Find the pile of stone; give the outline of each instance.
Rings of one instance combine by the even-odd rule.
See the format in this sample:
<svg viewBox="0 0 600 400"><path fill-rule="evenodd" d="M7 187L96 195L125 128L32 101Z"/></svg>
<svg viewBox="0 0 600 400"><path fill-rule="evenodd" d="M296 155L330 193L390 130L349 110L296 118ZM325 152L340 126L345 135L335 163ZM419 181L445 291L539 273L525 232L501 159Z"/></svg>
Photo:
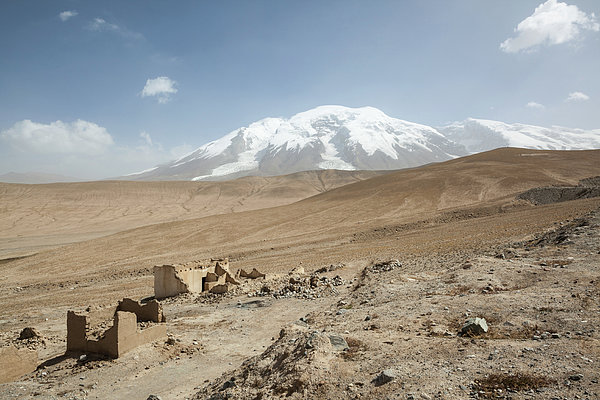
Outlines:
<svg viewBox="0 0 600 400"><path fill-rule="evenodd" d="M390 261L380 262L375 264L371 266L366 268L365 271L371 273L376 273L387 272L395 269L396 268L400 268L402 265L399 260L388 260Z"/></svg>
<svg viewBox="0 0 600 400"><path fill-rule="evenodd" d="M321 297L329 292L335 292L334 287L343 285L347 282L339 276L331 278L323 276L313 275L306 277L292 276L278 288L273 288L268 285L264 285L261 289L249 294L249 296L271 296L275 298L292 298L313 299Z"/></svg>
<svg viewBox="0 0 600 400"><path fill-rule="evenodd" d="M19 336L12 340L12 344L15 348L19 349L23 349L36 350L41 346L45 347L46 343L45 339L39 332L36 328L30 327L26 327L20 331Z"/></svg>
<svg viewBox="0 0 600 400"><path fill-rule="evenodd" d="M331 272L345 267L345 264L341 263L337 264L332 264L328 266L325 266L321 268L316 270L315 273L322 273Z"/></svg>

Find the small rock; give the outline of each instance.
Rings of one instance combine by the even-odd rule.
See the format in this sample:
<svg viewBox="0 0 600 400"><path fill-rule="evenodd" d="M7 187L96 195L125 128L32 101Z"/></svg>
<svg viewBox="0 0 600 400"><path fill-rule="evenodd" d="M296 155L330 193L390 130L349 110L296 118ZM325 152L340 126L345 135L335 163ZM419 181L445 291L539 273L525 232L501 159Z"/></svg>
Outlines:
<svg viewBox="0 0 600 400"><path fill-rule="evenodd" d="M376 386L379 386L390 382L397 378L396 372L390 369L386 369L381 372L373 381Z"/></svg>
<svg viewBox="0 0 600 400"><path fill-rule="evenodd" d="M146 400L162 400L160 396L154 395L152 394L148 396Z"/></svg>
<svg viewBox="0 0 600 400"><path fill-rule="evenodd" d="M348 343L346 341L342 336L336 335L329 335L329 339L332 346L334 350L339 351L343 351L349 349Z"/></svg>
<svg viewBox="0 0 600 400"><path fill-rule="evenodd" d="M79 361L81 362L85 362L87 359L88 358L86 354L83 354L79 356Z"/></svg>
<svg viewBox="0 0 600 400"><path fill-rule="evenodd" d="M583 379L583 375L581 374L574 374L569 376L569 380L574 381L579 381Z"/></svg>
<svg viewBox="0 0 600 400"><path fill-rule="evenodd" d="M236 386L235 382L235 378L232 377L231 379L225 382L222 386L221 391L226 390L228 389Z"/></svg>
<svg viewBox="0 0 600 400"><path fill-rule="evenodd" d="M306 321L298 320L293 322L295 323L294 324L301 327L308 328L309 326L307 322Z"/></svg>
<svg viewBox="0 0 600 400"><path fill-rule="evenodd" d="M304 267L300 266L299 266L292 269L289 274L291 275L295 274L299 275L303 275L305 272L305 271Z"/></svg>
<svg viewBox="0 0 600 400"><path fill-rule="evenodd" d="M479 335L488 332L488 326L486 321L484 318L480 318L469 318L465 323L461 329L461 334L472 335Z"/></svg>
<svg viewBox="0 0 600 400"><path fill-rule="evenodd" d="M21 340L31 339L38 338L41 336L37 330L35 328L31 327L26 327L21 331L18 339Z"/></svg>

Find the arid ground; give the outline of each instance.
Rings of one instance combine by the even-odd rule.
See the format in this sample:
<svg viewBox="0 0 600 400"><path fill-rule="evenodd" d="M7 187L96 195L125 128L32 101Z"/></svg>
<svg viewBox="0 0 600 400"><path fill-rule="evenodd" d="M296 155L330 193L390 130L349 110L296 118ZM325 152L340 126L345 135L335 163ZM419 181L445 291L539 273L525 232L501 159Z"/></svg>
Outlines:
<svg viewBox="0 0 600 400"><path fill-rule="evenodd" d="M389 173L325 171L270 178L250 178L218 183L168 182L102 182L44 185L0 185L0 343L38 350L39 369L0 387L0 398L145 399L152 393L164 399L267 399L271 398L350 399L450 399L481 398L600 399L600 330L600 196L537 205L516 196L537 187L578 185L582 179L600 175L600 151L541 151L518 149L501 149L437 164ZM187 294L163 301L170 341L144 345L115 360L65 356L66 310L108 310L125 296L140 300L153 295L153 265L228 256L233 270L255 268L268 274L266 280L247 280L226 296ZM461 326L469 317L485 317L490 331L481 335L460 335ZM19 332L26 326L35 327L44 338L18 341Z"/></svg>

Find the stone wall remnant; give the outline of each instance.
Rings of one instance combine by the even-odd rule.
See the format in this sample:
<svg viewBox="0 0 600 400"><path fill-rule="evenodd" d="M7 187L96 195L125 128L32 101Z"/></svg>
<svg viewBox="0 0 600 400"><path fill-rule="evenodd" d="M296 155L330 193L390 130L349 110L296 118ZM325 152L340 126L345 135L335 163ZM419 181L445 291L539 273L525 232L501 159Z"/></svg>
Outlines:
<svg viewBox="0 0 600 400"><path fill-rule="evenodd" d="M158 323L166 321L163 312L161 304L155 299L151 300L144 304L141 303L128 298L125 298L118 302L117 311L123 311L135 313L137 317L137 322L154 322Z"/></svg>
<svg viewBox="0 0 600 400"><path fill-rule="evenodd" d="M140 313L139 315L134 312L116 310L112 326L105 331L97 338L90 337L88 315L76 313L70 310L67 314L67 352L80 352L104 355L114 358L118 358L128 351L141 345L160 339L166 338L166 326L162 324L151 325L140 330L138 326L138 321L149 317L158 319L158 313L150 315L152 310L156 308L154 304L142 306L138 304ZM135 309L134 301L125 298L119 306L124 304L123 308ZM162 309L160 315L162 320Z"/></svg>
<svg viewBox="0 0 600 400"><path fill-rule="evenodd" d="M238 269L237 273L236 274L236 278L245 278L249 279L266 278L266 274L262 273L255 268L254 267L250 273L247 272L243 269Z"/></svg>
<svg viewBox="0 0 600 400"><path fill-rule="evenodd" d="M184 264L164 265L154 267L154 291L156 300L177 295L183 293L199 293L205 291L213 293L224 293L228 291L230 284L238 284L238 281L233 277L229 271L229 261L226 259L213 259L205 262L199 261L195 261Z"/></svg>

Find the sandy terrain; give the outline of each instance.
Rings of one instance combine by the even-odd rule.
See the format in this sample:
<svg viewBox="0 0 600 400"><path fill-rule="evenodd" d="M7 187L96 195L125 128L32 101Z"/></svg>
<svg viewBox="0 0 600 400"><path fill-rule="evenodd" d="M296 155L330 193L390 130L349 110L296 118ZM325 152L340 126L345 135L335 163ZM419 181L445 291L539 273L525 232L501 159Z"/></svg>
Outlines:
<svg viewBox="0 0 600 400"><path fill-rule="evenodd" d="M248 177L226 182L141 182L111 181L30 185L0 183L0 257L4 258L30 254L41 249L57 245L82 241L137 227L161 222L174 221L289 204L328 190L385 173L369 171L311 171L276 177Z"/></svg>
<svg viewBox="0 0 600 400"><path fill-rule="evenodd" d="M35 326L46 339L31 344L46 366L14 383L0 385L1 398L121 398L144 399L152 392L165 399L202 398L462 398L486 396L496 373L501 382L493 396L512 398L598 398L598 343L599 216L599 197L537 206L514 197L533 187L576 184L583 178L600 175L600 151L561 152L503 149L448 162L387 174L328 191L288 205L153 224L43 251L23 258L2 260L0 327L3 343L19 343L15 338L24 326ZM271 275L266 282L248 281L233 294L212 300L203 296L182 296L164 302L168 333L181 341L145 345L117 360L93 360L83 364L64 357L66 310L109 307L124 296L140 299L152 295L152 265L213 257L229 257L233 268L257 268ZM255 296L264 284L276 292L287 285L289 270L302 265L307 275L329 265L344 265L338 270L318 274L332 278L339 274L344 283L314 299ZM469 338L456 335L467 315L486 317L491 328L486 336ZM568 221L584 217L585 225L566 224L567 243L551 239L527 245L527 241ZM370 268L375 262L397 258L402 265L390 271L374 273ZM342 352L332 348L327 335L343 336L350 348ZM379 386L373 379L384 369L392 369L395 379ZM500 379L507 376L515 382L534 382L518 391ZM516 248L504 258L495 257L508 248Z"/></svg>

